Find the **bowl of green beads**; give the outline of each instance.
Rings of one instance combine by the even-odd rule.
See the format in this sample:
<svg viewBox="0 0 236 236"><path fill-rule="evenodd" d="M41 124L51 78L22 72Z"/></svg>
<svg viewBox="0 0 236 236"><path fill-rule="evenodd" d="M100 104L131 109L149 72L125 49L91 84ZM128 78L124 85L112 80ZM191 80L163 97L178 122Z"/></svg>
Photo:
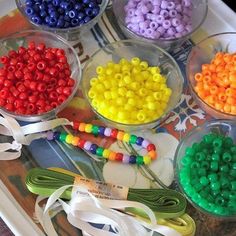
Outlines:
<svg viewBox="0 0 236 236"><path fill-rule="evenodd" d="M176 179L180 189L192 205L204 213L219 218L236 219L236 124L234 121L226 120L213 120L206 122L202 125L194 129L180 142L175 155L175 171Z"/></svg>
<svg viewBox="0 0 236 236"><path fill-rule="evenodd" d="M96 52L87 63L83 69L82 84L82 88L84 95L95 113L102 120L109 126L128 131L138 130L152 128L158 126L178 104L182 93L183 85L183 77L179 68L173 57L164 50L153 44L147 44L140 41L132 40L122 40L107 45Z"/></svg>

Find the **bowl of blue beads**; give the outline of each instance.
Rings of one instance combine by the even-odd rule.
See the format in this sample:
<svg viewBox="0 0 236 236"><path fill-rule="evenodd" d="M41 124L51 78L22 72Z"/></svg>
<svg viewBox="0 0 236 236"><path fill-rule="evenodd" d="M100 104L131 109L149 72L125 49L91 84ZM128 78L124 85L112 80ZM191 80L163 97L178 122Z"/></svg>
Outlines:
<svg viewBox="0 0 236 236"><path fill-rule="evenodd" d="M189 132L181 141L176 151L175 158L175 171L176 179L180 189L192 205L202 212L215 217L225 219L236 219L236 124L234 121L226 120L213 120L205 122L205 123Z"/></svg>
<svg viewBox="0 0 236 236"><path fill-rule="evenodd" d="M170 50L180 45L190 38L193 33L200 27L206 18L208 9L207 0L183 0L168 1L166 0L153 0L149 1L143 0L139 0L135 1L131 0L113 0L113 10L119 25L124 34L129 38L142 40L147 43L153 43L167 50Z"/></svg>
<svg viewBox="0 0 236 236"><path fill-rule="evenodd" d="M91 29L98 21L102 15L105 10L109 0L16 0L16 4L19 10L33 26L37 29L48 31L58 34L67 40L71 41L76 40L84 33Z"/></svg>

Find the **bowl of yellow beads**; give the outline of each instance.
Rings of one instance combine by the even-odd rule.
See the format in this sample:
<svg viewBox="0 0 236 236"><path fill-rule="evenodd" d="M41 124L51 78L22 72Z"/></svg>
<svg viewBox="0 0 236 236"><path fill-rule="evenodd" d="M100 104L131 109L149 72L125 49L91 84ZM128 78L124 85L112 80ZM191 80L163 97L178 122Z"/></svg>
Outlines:
<svg viewBox="0 0 236 236"><path fill-rule="evenodd" d="M180 99L183 87L183 77L179 68L173 57L164 50L153 44L146 44L140 41L132 40L123 40L109 44L95 52L85 66L83 70L82 82L82 88L84 95L91 107L98 117L106 123L106 125L129 131L153 128L159 125L175 107Z"/></svg>

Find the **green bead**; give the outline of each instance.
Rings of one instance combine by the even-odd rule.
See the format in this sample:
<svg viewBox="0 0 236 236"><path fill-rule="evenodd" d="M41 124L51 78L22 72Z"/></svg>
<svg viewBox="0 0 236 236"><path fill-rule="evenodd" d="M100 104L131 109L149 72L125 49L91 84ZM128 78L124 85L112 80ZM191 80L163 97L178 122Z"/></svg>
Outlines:
<svg viewBox="0 0 236 236"><path fill-rule="evenodd" d="M143 160L143 156L137 156L136 160L136 164L139 165L140 165L144 164Z"/></svg>
<svg viewBox="0 0 236 236"><path fill-rule="evenodd" d="M181 160L181 164L184 166L189 166L192 162L193 160L191 156L185 155L187 156L184 156Z"/></svg>
<svg viewBox="0 0 236 236"><path fill-rule="evenodd" d="M232 161L235 162L236 162L236 154L234 152L232 155Z"/></svg>
<svg viewBox="0 0 236 236"><path fill-rule="evenodd" d="M230 185L230 180L229 182L228 178L224 177L221 177L220 180L221 187L224 189L229 187Z"/></svg>
<svg viewBox="0 0 236 236"><path fill-rule="evenodd" d="M200 145L198 143L194 143L192 146L192 149L196 152L200 151L201 149Z"/></svg>
<svg viewBox="0 0 236 236"><path fill-rule="evenodd" d="M229 199L232 201L236 201L236 192L230 192Z"/></svg>
<svg viewBox="0 0 236 236"><path fill-rule="evenodd" d="M59 137L59 139L61 142L65 142L67 134L65 133L61 133Z"/></svg>
<svg viewBox="0 0 236 236"><path fill-rule="evenodd" d="M202 189L199 193L200 194L202 198L206 198L207 197L209 193L204 190L206 189Z"/></svg>
<svg viewBox="0 0 236 236"><path fill-rule="evenodd" d="M98 135L99 131L99 127L95 125L92 125L92 134L97 135Z"/></svg>
<svg viewBox="0 0 236 236"><path fill-rule="evenodd" d="M233 163L232 168L234 170L236 170L236 163Z"/></svg>
<svg viewBox="0 0 236 236"><path fill-rule="evenodd" d="M200 166L201 165L197 162L195 161L191 163L190 166L190 167L194 169L195 168L199 168Z"/></svg>
<svg viewBox="0 0 236 236"><path fill-rule="evenodd" d="M215 214L222 215L222 214L224 211L223 207L219 206L216 206L216 207L213 211Z"/></svg>
<svg viewBox="0 0 236 236"><path fill-rule="evenodd" d="M136 143L137 137L136 135L131 135L130 138L129 143L134 144Z"/></svg>
<svg viewBox="0 0 236 236"><path fill-rule="evenodd" d="M209 195L208 194L207 199L209 203L213 203L214 201L214 200L213 196Z"/></svg>
<svg viewBox="0 0 236 236"><path fill-rule="evenodd" d="M207 177L206 176L202 176L200 179L200 184L204 186L207 186L209 183L209 181Z"/></svg>
<svg viewBox="0 0 236 236"><path fill-rule="evenodd" d="M229 148L233 146L233 139L230 137L225 137L223 143L226 148Z"/></svg>
<svg viewBox="0 0 236 236"><path fill-rule="evenodd" d="M213 151L215 153L221 155L223 151L224 150L220 147L215 147Z"/></svg>
<svg viewBox="0 0 236 236"><path fill-rule="evenodd" d="M185 192L190 196L191 196L196 193L196 190L191 186L188 186L184 187Z"/></svg>
<svg viewBox="0 0 236 236"><path fill-rule="evenodd" d="M206 159L206 154L203 152L199 152L195 154L195 159L198 161L202 161Z"/></svg>
<svg viewBox="0 0 236 236"><path fill-rule="evenodd" d="M236 191L236 181L231 181L231 190Z"/></svg>
<svg viewBox="0 0 236 236"><path fill-rule="evenodd" d="M96 149L96 155L98 156L102 156L104 149L105 148L99 147Z"/></svg>
<svg viewBox="0 0 236 236"><path fill-rule="evenodd" d="M211 194L214 198L214 199L218 196L220 195L220 190L213 190L212 189Z"/></svg>
<svg viewBox="0 0 236 236"><path fill-rule="evenodd" d="M217 181L218 179L218 178L217 174L213 173L208 175L208 179L209 179L211 183L212 181L212 183Z"/></svg>
<svg viewBox="0 0 236 236"><path fill-rule="evenodd" d="M229 171L229 166L227 165L224 165L220 166L219 170L222 172L228 173Z"/></svg>
<svg viewBox="0 0 236 236"><path fill-rule="evenodd" d="M236 170L232 169L229 171L229 175L235 178L236 176Z"/></svg>
<svg viewBox="0 0 236 236"><path fill-rule="evenodd" d="M211 191L211 189L209 185L205 187L204 187L203 191L205 191L208 195Z"/></svg>
<svg viewBox="0 0 236 236"><path fill-rule="evenodd" d="M191 196L191 197L194 202L198 203L200 199L201 201L202 197L197 193L196 193Z"/></svg>
<svg viewBox="0 0 236 236"><path fill-rule="evenodd" d="M203 189L203 185L200 183L198 183L193 186L197 192L198 192Z"/></svg>
<svg viewBox="0 0 236 236"><path fill-rule="evenodd" d="M212 160L215 161L220 161L220 155L216 153L213 153L211 157Z"/></svg>
<svg viewBox="0 0 236 236"><path fill-rule="evenodd" d="M208 205L208 204L207 200L203 199L200 199L198 203L199 206L205 209L207 209Z"/></svg>
<svg viewBox="0 0 236 236"><path fill-rule="evenodd" d="M192 186L195 187L195 184L196 186L199 182L200 181L196 178L194 178L190 180Z"/></svg>
<svg viewBox="0 0 236 236"><path fill-rule="evenodd" d="M229 200L230 192L227 190L225 190L221 192L221 196L225 199L227 200L228 198Z"/></svg>
<svg viewBox="0 0 236 236"><path fill-rule="evenodd" d="M206 176L207 174L207 173L206 169L202 168L199 168L198 171L198 175L202 176Z"/></svg>
<svg viewBox="0 0 236 236"><path fill-rule="evenodd" d="M215 135L212 133L205 135L203 137L204 142L208 143L206 144L211 144L215 138Z"/></svg>
<svg viewBox="0 0 236 236"><path fill-rule="evenodd" d="M200 165L201 167L206 169L207 171L209 169L210 165L208 161L202 161Z"/></svg>
<svg viewBox="0 0 236 236"><path fill-rule="evenodd" d="M230 148L231 152L235 154L236 154L236 145L234 145L234 146Z"/></svg>
<svg viewBox="0 0 236 236"><path fill-rule="evenodd" d="M187 147L185 153L186 151L186 155L193 156L195 155L195 152L193 148L189 147Z"/></svg>
<svg viewBox="0 0 236 236"><path fill-rule="evenodd" d="M224 152L226 153L223 153L222 159L224 160L222 161L229 162L232 160L232 157L230 153L228 152Z"/></svg>
<svg viewBox="0 0 236 236"><path fill-rule="evenodd" d="M220 190L220 183L218 182L212 182L210 186L211 186L211 188L213 191L218 190Z"/></svg>
<svg viewBox="0 0 236 236"><path fill-rule="evenodd" d="M215 148L220 147L222 147L223 142L222 138L218 137L217 139L216 137L212 143Z"/></svg>

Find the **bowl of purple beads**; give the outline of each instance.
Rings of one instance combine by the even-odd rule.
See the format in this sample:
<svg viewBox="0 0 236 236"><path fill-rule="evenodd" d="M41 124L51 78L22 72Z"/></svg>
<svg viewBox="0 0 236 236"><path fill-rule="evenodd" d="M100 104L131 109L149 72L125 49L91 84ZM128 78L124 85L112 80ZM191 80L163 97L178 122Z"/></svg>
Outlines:
<svg viewBox="0 0 236 236"><path fill-rule="evenodd" d="M179 46L191 37L191 36L203 23L207 15L208 7L207 0L134 0L113 0L113 10L119 25L126 37L134 39L138 39L148 43L153 43L167 50L170 50Z"/></svg>
<svg viewBox="0 0 236 236"><path fill-rule="evenodd" d="M17 6L19 10L33 26L37 29L48 31L58 34L67 40L71 41L76 40L84 33L91 29L98 21L101 17L106 8L109 0L15 0Z"/></svg>

